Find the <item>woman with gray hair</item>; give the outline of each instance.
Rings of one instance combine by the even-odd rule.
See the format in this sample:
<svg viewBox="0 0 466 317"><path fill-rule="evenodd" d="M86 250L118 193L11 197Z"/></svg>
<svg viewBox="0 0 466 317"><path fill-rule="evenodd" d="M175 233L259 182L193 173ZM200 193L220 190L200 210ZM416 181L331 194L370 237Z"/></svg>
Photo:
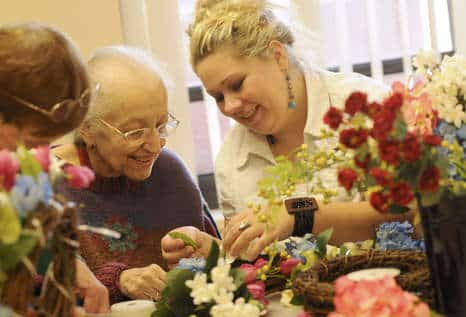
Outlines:
<svg viewBox="0 0 466 317"><path fill-rule="evenodd" d="M93 101L88 114L78 132L76 143L58 147L56 155L74 164L87 165L96 172L96 180L88 190L75 190L64 184L61 192L68 198L82 201L84 205L81 214L81 221L92 226L103 226L120 232L123 236L118 240L106 239L98 235L86 233L80 236L81 252L90 268L109 290L112 303L126 299L158 299L166 281L160 241L170 230L182 226L188 226L180 231L192 228L218 236L217 231L199 189L182 161L174 152L164 148L167 136L175 130L179 122L167 109L167 89L159 68L149 56L141 50L125 47L112 47L99 50L89 62L91 78L100 83L100 92Z"/></svg>

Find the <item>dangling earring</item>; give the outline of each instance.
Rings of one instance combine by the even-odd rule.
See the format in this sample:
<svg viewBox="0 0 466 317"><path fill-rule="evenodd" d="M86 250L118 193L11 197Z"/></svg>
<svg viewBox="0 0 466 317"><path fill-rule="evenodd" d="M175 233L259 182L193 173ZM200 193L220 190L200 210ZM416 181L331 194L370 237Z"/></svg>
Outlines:
<svg viewBox="0 0 466 317"><path fill-rule="evenodd" d="M286 75L286 79L288 86L288 91L289 97L288 108L292 109L296 108L296 104L293 92L292 87L291 79L287 71Z"/></svg>

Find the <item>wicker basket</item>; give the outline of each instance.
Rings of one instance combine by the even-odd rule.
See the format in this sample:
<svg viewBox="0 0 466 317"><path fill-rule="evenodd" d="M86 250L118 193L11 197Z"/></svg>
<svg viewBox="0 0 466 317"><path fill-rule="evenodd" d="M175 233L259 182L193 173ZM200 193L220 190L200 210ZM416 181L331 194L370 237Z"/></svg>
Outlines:
<svg viewBox="0 0 466 317"><path fill-rule="evenodd" d="M316 316L324 316L334 310L333 299L335 295L334 282L340 276L345 275L351 272L363 269L379 267L390 267L400 269L401 273L396 279L398 283L404 290L409 291L415 294L430 305L433 305L433 293L427 261L425 254L420 251L378 251L372 250L363 255L349 256L343 256L328 260L323 260L315 265L308 271L300 274L293 283L293 293L303 297L305 308Z"/></svg>

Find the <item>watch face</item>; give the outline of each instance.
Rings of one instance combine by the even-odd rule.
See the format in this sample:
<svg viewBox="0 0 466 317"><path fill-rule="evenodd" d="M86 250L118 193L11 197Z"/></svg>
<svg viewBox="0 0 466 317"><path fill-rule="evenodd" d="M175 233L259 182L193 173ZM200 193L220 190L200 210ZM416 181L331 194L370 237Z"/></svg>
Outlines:
<svg viewBox="0 0 466 317"><path fill-rule="evenodd" d="M317 203L315 199L310 197L302 197L298 198L292 198L285 200L285 205L288 212L289 213L293 213L307 211L314 211L318 209L318 207Z"/></svg>

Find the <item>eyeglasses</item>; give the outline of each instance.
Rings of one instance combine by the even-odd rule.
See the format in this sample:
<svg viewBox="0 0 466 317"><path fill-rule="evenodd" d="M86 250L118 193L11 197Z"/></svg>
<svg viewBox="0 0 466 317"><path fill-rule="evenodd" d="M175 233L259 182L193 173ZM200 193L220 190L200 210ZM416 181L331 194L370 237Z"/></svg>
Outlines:
<svg viewBox="0 0 466 317"><path fill-rule="evenodd" d="M145 139L155 130L156 130L160 138L166 138L175 131L181 121L175 118L172 114L168 113L168 118L167 122L160 126L151 128L143 128L132 130L127 132L123 132L101 118L96 119L120 135L132 145L139 146L143 144Z"/></svg>
<svg viewBox="0 0 466 317"><path fill-rule="evenodd" d="M50 110L46 110L42 108L19 97L10 94L4 90L0 89L0 94L1 94L25 106L34 111L38 112L47 117L55 123L59 123L65 121L75 109L77 105L78 106L84 108L88 108L92 95L98 92L100 88L100 84L98 82L94 88L94 89L89 88L84 91L79 98L75 99L66 99L54 105Z"/></svg>

